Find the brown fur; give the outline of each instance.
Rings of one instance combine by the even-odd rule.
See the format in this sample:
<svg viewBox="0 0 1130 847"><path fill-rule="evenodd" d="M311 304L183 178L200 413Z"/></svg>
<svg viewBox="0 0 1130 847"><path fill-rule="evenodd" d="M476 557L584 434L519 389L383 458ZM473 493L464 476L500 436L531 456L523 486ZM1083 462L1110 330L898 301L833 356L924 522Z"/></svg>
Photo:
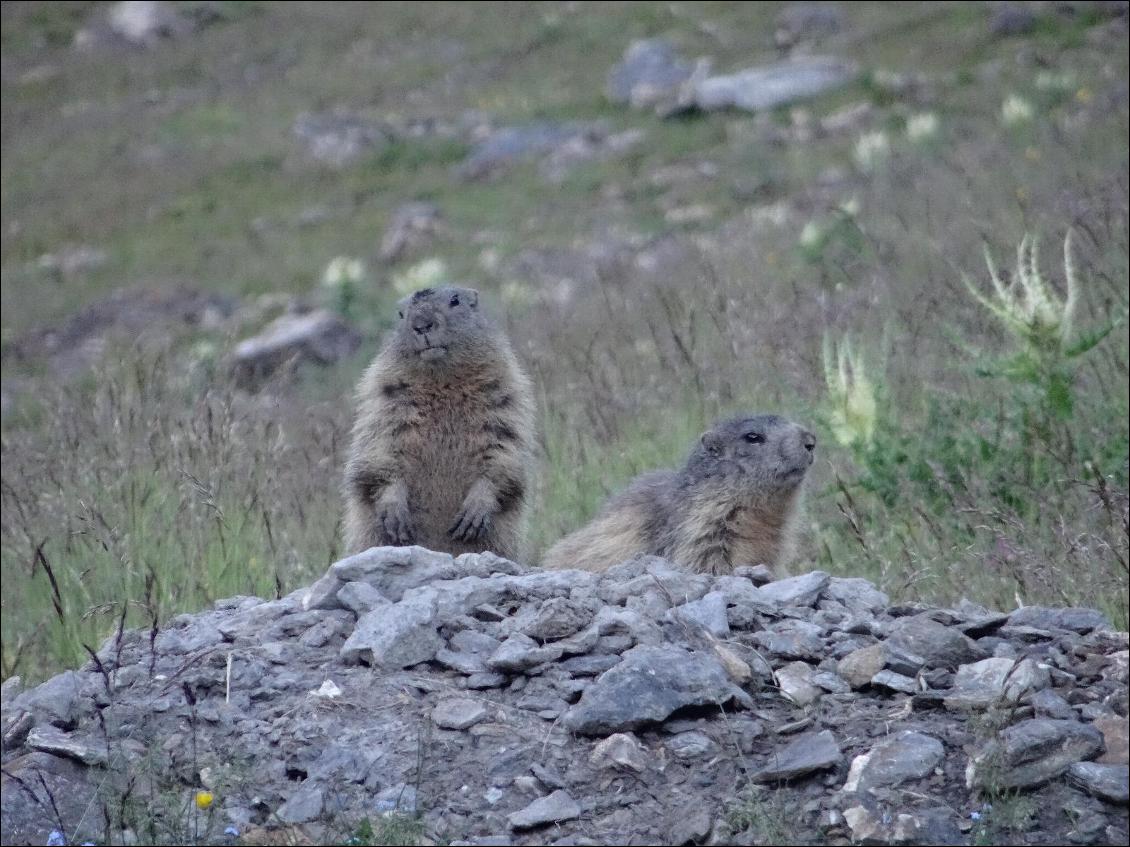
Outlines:
<svg viewBox="0 0 1130 847"><path fill-rule="evenodd" d="M591 523L560 541L545 554L544 566L602 571L642 553L662 556L693 571L717 574L731 573L738 564L779 566L791 553L804 475L812 462L815 440L811 433L799 426L776 416L745 416L723 422L704 434L681 471L660 471L639 476L625 491L611 500Z"/></svg>
<svg viewBox="0 0 1130 847"><path fill-rule="evenodd" d="M363 376L357 391L358 410L345 477L345 547L350 554L371 547L415 544L454 554L489 550L511 559L523 558L531 470L534 459L535 419L533 389L503 333L478 312L477 291L446 286L416 293L401 303L401 323Z"/></svg>

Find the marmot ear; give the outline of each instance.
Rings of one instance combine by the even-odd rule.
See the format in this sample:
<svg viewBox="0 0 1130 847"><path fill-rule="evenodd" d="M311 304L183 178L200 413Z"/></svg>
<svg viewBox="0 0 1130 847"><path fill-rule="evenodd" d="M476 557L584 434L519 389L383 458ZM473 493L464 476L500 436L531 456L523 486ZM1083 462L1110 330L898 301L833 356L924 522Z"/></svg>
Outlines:
<svg viewBox="0 0 1130 847"><path fill-rule="evenodd" d="M466 296L468 304L472 309L477 308L479 292L474 289L466 289Z"/></svg>
<svg viewBox="0 0 1130 847"><path fill-rule="evenodd" d="M700 442L705 449L712 455L719 455L722 450L722 443L721 439L717 433L713 431L706 431L700 437Z"/></svg>

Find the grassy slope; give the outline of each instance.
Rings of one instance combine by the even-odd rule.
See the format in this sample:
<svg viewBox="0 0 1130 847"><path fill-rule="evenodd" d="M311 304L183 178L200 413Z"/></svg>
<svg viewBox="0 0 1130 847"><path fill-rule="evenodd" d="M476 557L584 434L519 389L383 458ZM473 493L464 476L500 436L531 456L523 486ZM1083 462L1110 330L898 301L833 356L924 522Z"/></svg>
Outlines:
<svg viewBox="0 0 1130 847"><path fill-rule="evenodd" d="M1098 282L1084 305L1095 323L1126 304L1126 165L1125 50L1095 49L1088 40L1093 20L1045 21L1030 38L990 41L982 4L851 4L849 29L827 46L868 71L852 88L805 105L816 118L859 100L872 101L897 147L891 164L868 176L852 170L854 134L783 146L765 145L755 120L735 114L669 122L611 107L601 95L605 75L631 38L668 34L687 56L710 54L722 71L775 57L770 35L776 4L220 4L227 17L194 36L147 51L77 51L68 46L86 7L13 2L3 6L2 327L4 339L65 316L119 286L184 285L239 294L309 291L329 258L341 254L372 258L391 213L403 200L431 199L442 208L448 225L430 251L489 292L504 282L478 261L487 247L503 260L528 247L566 246L607 233L661 235L666 205L708 203L713 217L688 231L731 227L706 253L719 278L669 292L699 345L674 373L655 364L677 331L643 332L634 302L611 302L601 316L579 310L567 320L516 305L511 320L545 394L546 463L534 538L539 549L588 516L606 493L640 470L677 461L696 431L721 410L758 405L817 420L824 403L819 341L826 330L890 338L885 383L893 453L906 452L903 433L937 427L937 458L969 470L971 448L955 443L940 424L1022 401L979 377L958 333L994 354L1008 342L960 289L959 270L977 274L981 239L1005 255L1028 228L1057 237L1069 222L1084 227L1084 267ZM228 592L287 589L316 573L334 553L337 472L348 391L372 345L350 363L312 381L264 416L249 413L205 374L128 361L104 375L111 396L90 381L40 404L36 428L5 423L4 672L36 662L72 663L112 626L123 597L132 599L131 621L195 606ZM1014 508L1013 501L1043 504L1046 475L1028 483L1009 474L1015 455L987 436L960 492L946 504L927 478L915 488L898 465L835 447L823 429L830 458L813 481L807 563L874 577L901 594L945 599L966 590L988 603L1010 603L1012 594L1058 602L1104 602L1099 586L1121 574L1101 510L1089 496L1053 498L1041 509ZM339 172L303 161L290 130L297 113L341 106L375 116L455 116L467 108L488 112L499 121L596 119L647 133L632 155L579 167L559 187L546 184L531 164L483 184L461 184L450 172L465 148L444 139L394 144ZM1072 428L1080 433L1056 479L1078 479L1084 453L1125 491L1126 338L1115 337L1089 359ZM38 256L67 244L94 244L109 253L105 266L74 279L59 280L36 267ZM793 243L804 217L826 224L852 195L862 203L856 231L840 231L813 257ZM770 201L791 200L792 216L781 228L741 225L753 205L730 186L751 179L767 183ZM907 115L929 107L942 119L941 136L921 151L898 141ZM718 166L718 176L666 190L649 179L661 166L705 160ZM725 294L732 344L721 348L695 299L714 284ZM875 69L927 75L922 107L873 83ZM1040 114L1030 126L1004 131L997 116L1011 90L1033 99ZM220 435L179 437L211 409L234 420ZM1042 67L1073 73L1071 89L1053 96L1033 82ZM367 306L384 315L391 269L378 267ZM849 174L842 189L821 189L817 177L829 165ZM38 548L60 582L57 614ZM114 423L130 408L149 410L134 429ZM304 209L329 209L322 223L299 225ZM4 374L26 377L18 363L4 361ZM1125 623L1125 602L1105 606ZM1065 567L1094 573L1077 581ZM950 401L975 397L975 410Z"/></svg>

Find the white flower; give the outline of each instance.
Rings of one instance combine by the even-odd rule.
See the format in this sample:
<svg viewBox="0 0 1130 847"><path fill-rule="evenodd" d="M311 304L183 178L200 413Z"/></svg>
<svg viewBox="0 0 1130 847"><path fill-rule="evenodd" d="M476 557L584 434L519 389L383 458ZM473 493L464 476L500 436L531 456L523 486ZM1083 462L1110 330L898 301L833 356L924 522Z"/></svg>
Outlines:
<svg viewBox="0 0 1130 847"><path fill-rule="evenodd" d="M937 115L932 112L926 112L913 115L906 122L906 135L909 141L916 144L928 141L937 136L940 124Z"/></svg>
<svg viewBox="0 0 1130 847"><path fill-rule="evenodd" d="M448 268L442 259L433 257L420 262L393 277L392 282L394 290L402 296L406 296L418 290L438 285L448 278Z"/></svg>
<svg viewBox="0 0 1130 847"><path fill-rule="evenodd" d="M799 243L801 247L807 250L818 250L823 243L825 236L824 228L816 220L810 220L804 226L799 237Z"/></svg>
<svg viewBox="0 0 1130 847"><path fill-rule="evenodd" d="M356 285L362 281L365 271L363 262L359 259L342 256L338 256L331 260L327 265L322 276L322 285L331 288L338 288L348 285Z"/></svg>
<svg viewBox="0 0 1130 847"><path fill-rule="evenodd" d="M858 197L853 195L839 206L839 211L848 217L853 218L857 217L861 210L861 205Z"/></svg>
<svg viewBox="0 0 1130 847"><path fill-rule="evenodd" d="M1001 121L1006 126L1015 126L1032 120L1035 113L1032 104L1024 98L1016 94L1010 94L1003 102L1001 110Z"/></svg>
<svg viewBox="0 0 1130 847"><path fill-rule="evenodd" d="M881 130L862 134L855 145L854 158L857 165L862 171L873 171L883 163L890 155L890 144L887 134Z"/></svg>

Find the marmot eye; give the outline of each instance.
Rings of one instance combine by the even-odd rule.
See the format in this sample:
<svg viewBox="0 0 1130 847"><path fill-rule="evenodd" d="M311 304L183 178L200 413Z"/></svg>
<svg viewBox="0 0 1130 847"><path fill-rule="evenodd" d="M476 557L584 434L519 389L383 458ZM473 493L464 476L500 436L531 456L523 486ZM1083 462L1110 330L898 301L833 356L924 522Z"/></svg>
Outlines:
<svg viewBox="0 0 1130 847"><path fill-rule="evenodd" d="M398 311L398 317L401 319L405 318L404 317L404 312L402 311Z"/></svg>
<svg viewBox="0 0 1130 847"><path fill-rule="evenodd" d="M460 304L459 295L453 295L450 301L449 306L454 308Z"/></svg>
<svg viewBox="0 0 1130 847"><path fill-rule="evenodd" d="M745 441L754 444L763 443L765 439L761 434L755 433L748 433L743 436Z"/></svg>

